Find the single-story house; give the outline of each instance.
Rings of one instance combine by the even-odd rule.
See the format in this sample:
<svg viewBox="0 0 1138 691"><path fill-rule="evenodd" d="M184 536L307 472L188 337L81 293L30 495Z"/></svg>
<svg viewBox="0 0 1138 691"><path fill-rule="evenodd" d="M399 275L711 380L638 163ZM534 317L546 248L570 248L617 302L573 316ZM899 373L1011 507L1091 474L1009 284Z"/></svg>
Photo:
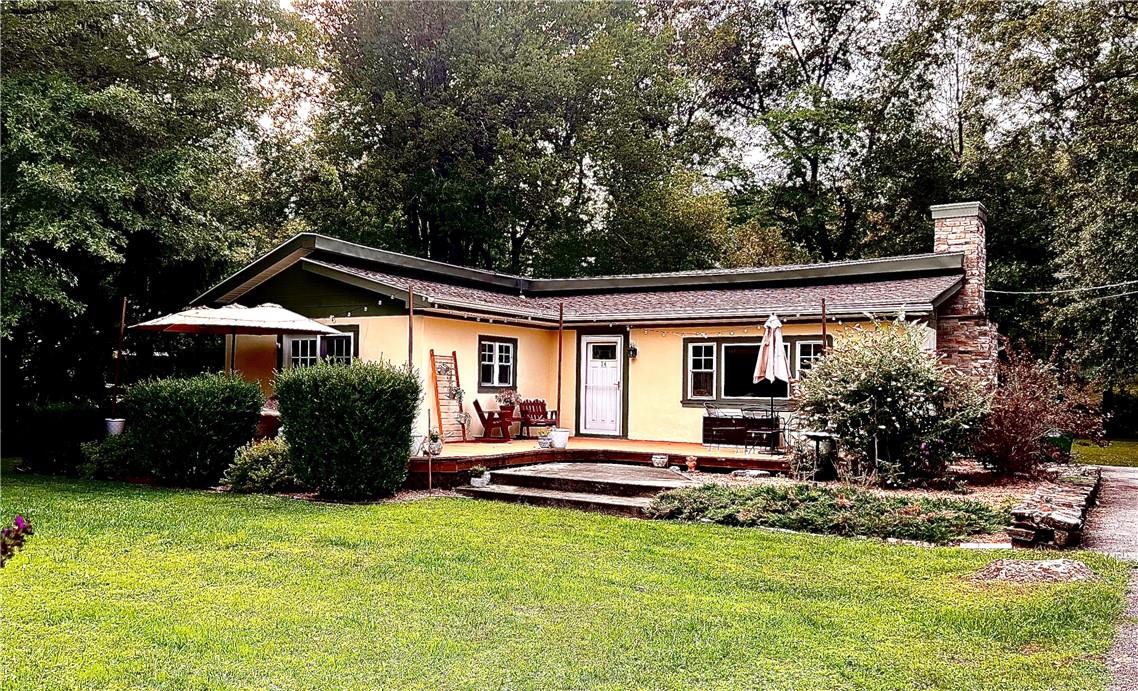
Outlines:
<svg viewBox="0 0 1138 691"><path fill-rule="evenodd" d="M851 327L903 317L926 325L928 347L959 368L990 380L996 363L996 328L987 318L984 295L986 210L978 201L933 206L934 252L925 254L802 265L578 278L531 278L463 267L363 246L315 234L300 234L244 267L196 299L194 305L276 303L338 329L340 336L237 336L236 368L271 392L273 370L355 358L410 363L423 375L425 396L418 433L426 432L428 410L434 423L455 413L440 406L436 370L452 354L467 413L472 414L471 437L482 432L470 406L475 397L486 410L495 410L495 393L514 387L522 398L543 398L552 410L560 400L560 424L579 436L598 435L640 440L700 442L706 403L734 406L750 404L785 406L790 391L784 382L754 384L753 375L764 322L773 313L782 321L792 378L804 377L823 350L823 329L829 339L840 339Z"/></svg>

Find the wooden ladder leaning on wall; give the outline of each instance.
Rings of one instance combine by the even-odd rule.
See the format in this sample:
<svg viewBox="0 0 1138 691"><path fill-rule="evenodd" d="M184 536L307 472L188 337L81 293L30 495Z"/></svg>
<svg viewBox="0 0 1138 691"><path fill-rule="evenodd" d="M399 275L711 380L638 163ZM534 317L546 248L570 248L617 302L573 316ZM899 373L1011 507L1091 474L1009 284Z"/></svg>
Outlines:
<svg viewBox="0 0 1138 691"><path fill-rule="evenodd" d="M443 441L466 441L466 426L460 422L460 416L463 411L462 400L451 396L451 392L460 388L460 383L456 352L452 351L451 355L437 355L430 349L430 364L434 386L434 400L439 431Z"/></svg>

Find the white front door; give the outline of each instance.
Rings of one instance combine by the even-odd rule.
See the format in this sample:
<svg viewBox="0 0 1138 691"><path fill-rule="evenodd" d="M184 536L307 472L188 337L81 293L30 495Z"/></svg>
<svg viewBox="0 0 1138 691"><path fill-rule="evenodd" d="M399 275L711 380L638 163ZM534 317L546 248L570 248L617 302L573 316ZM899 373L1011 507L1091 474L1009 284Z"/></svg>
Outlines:
<svg viewBox="0 0 1138 691"><path fill-rule="evenodd" d="M589 434L621 435L623 391L622 372L624 340L622 336L583 336L582 340L583 356L581 360L582 395L581 432Z"/></svg>

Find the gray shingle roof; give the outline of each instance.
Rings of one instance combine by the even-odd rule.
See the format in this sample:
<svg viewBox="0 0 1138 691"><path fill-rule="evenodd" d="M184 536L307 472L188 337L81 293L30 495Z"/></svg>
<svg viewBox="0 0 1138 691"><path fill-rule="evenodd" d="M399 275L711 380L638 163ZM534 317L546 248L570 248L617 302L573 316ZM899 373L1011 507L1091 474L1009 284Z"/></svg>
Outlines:
<svg viewBox="0 0 1138 691"><path fill-rule="evenodd" d="M960 282L960 274L941 274L874 278L780 285L685 287L673 290L626 290L557 295L526 295L408 276L331 261L303 259L308 263L330 271L367 280L398 292L406 292L409 287L435 307L461 309L503 315L556 321L559 305L564 304L566 322L611 320L616 321L698 318L751 317L771 313L808 315L819 313L823 297L831 314L888 314L903 310L910 312L928 311Z"/></svg>

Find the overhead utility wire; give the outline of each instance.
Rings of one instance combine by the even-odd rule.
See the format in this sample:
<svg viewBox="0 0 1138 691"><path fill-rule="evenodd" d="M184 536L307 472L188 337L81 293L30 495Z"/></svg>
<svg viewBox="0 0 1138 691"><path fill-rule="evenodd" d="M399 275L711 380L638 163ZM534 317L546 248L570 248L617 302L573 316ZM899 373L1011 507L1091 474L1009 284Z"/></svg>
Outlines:
<svg viewBox="0 0 1138 691"><path fill-rule="evenodd" d="M1032 291L1022 291L1002 290L986 289L985 293L1004 294L1022 294L1026 295L1057 294L1083 292L1124 286L1138 284L1138 280L1130 280L1117 283L1081 288Z"/></svg>

